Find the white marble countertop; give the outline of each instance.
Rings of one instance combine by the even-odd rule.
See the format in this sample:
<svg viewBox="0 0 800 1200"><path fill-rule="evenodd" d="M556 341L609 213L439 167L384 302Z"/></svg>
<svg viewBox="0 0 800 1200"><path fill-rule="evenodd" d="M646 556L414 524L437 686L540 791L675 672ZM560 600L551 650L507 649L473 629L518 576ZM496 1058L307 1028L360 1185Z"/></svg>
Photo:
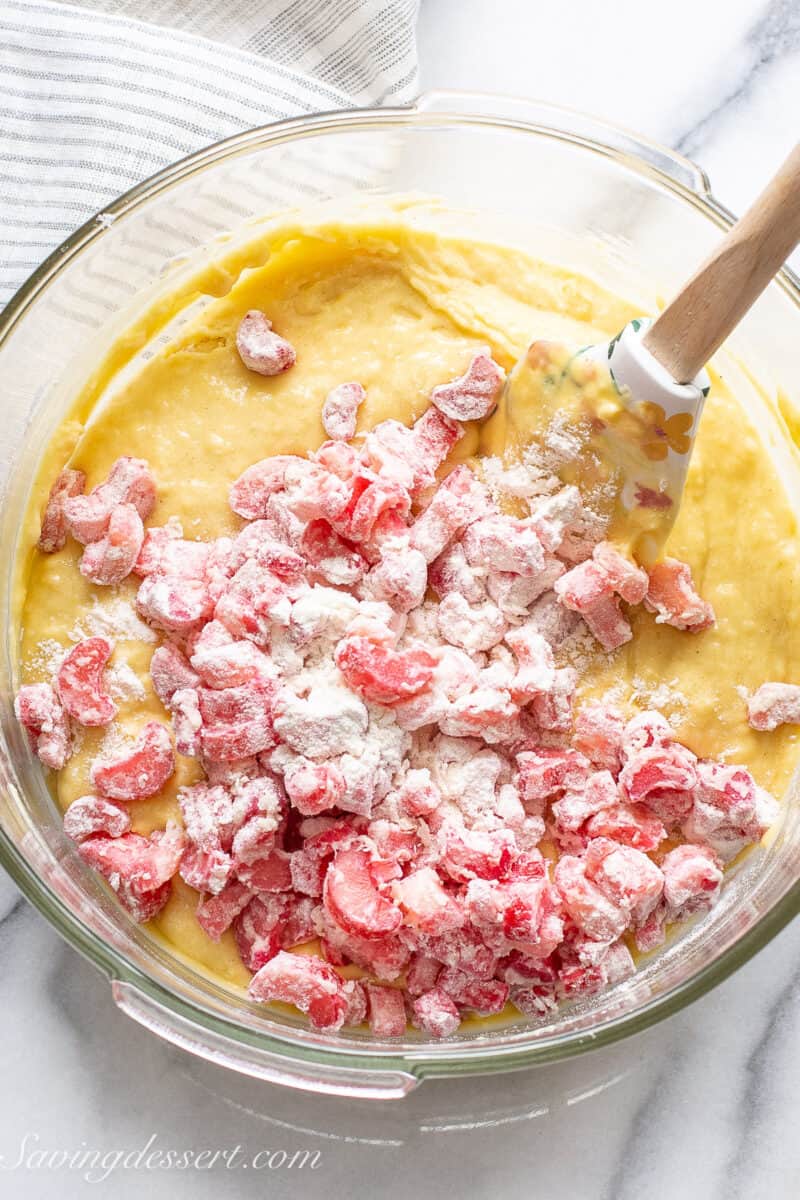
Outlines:
<svg viewBox="0 0 800 1200"><path fill-rule="evenodd" d="M153 1138L160 1149L218 1149L320 1151L316 1168L154 1170L115 1168L99 1186L100 1194L170 1200L207 1197L343 1197L359 1190L385 1198L440 1195L545 1200L761 1200L794 1200L800 1193L800 1048L800 923L790 927L745 968L691 1008L632 1040L574 1061L511 1076L425 1084L405 1101L383 1104L310 1097L233 1075L163 1044L116 1011L107 984L0 878L0 998L4 1024L0 1127L0 1194L23 1199L82 1196L98 1185L70 1168L15 1167L21 1157L35 1165L38 1151L136 1152ZM602 6L590 0L543 4L520 0L423 0L419 29L422 86L511 92L593 111L682 149L708 170L718 198L740 211L797 138L800 107L800 0L676 0L651 6L635 0Z"/></svg>

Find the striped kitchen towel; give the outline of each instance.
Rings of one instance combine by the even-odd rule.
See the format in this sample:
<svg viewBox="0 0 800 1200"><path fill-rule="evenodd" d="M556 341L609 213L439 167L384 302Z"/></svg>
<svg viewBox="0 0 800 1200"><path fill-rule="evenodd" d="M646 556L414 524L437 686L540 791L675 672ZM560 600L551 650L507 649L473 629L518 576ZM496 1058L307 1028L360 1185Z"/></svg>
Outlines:
<svg viewBox="0 0 800 1200"><path fill-rule="evenodd" d="M418 0L194 0L85 0L82 6L39 0L0 0L0 307L52 249L74 229L118 195L166 165L203 146L244 129L290 116L356 105L406 102L414 96L417 78L415 32ZM147 23L130 17L147 13Z"/></svg>

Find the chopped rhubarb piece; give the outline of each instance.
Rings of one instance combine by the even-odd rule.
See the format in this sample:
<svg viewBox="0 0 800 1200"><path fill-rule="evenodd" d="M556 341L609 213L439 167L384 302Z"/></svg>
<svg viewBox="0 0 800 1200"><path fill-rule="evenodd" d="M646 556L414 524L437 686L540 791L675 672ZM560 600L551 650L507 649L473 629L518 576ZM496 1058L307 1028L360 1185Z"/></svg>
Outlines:
<svg viewBox="0 0 800 1200"><path fill-rule="evenodd" d="M694 802L694 792L668 788L666 789L656 789L648 793L645 805L632 805L631 808L636 809L644 807L668 828L681 824L691 813Z"/></svg>
<svg viewBox="0 0 800 1200"><path fill-rule="evenodd" d="M454 898L446 892L434 870L430 867L422 867L390 885L391 891L395 901L403 912L405 924L419 929L423 932L438 935L460 927L464 922L464 917Z"/></svg>
<svg viewBox="0 0 800 1200"><path fill-rule="evenodd" d="M287 581L254 560L249 560L241 567L230 581L216 603L213 614L235 637L248 639L263 647L269 643L273 623L288 626L291 613L292 602L302 595L307 585L302 581Z"/></svg>
<svg viewBox="0 0 800 1200"><path fill-rule="evenodd" d="M516 781L521 800L528 810L540 814L546 801L568 789L577 790L584 786L591 773L591 767L587 758L576 750L540 747L534 750L527 750L519 753L516 758L517 773Z"/></svg>
<svg viewBox="0 0 800 1200"><path fill-rule="evenodd" d="M565 606L585 615L603 600L609 599L614 594L631 603L639 603L644 599L647 589L647 576L642 570L622 555L609 543L601 543L593 549L592 558L578 564L559 580L555 588L557 594Z"/></svg>
<svg viewBox="0 0 800 1200"><path fill-rule="evenodd" d="M482 935L473 925L468 923L455 932L451 931L443 935L425 935L418 931L402 930L405 936L413 935L415 948L445 965L457 968L474 978L485 980L493 978L497 968L497 954L486 944Z"/></svg>
<svg viewBox="0 0 800 1200"><path fill-rule="evenodd" d="M211 850L204 850L196 846L189 846L184 853L179 870L181 877L187 885L198 891L216 895L222 892L228 883L233 869L233 864L230 857L225 851L218 847Z"/></svg>
<svg viewBox="0 0 800 1200"><path fill-rule="evenodd" d="M169 705L171 709L176 749L179 754L191 757L200 757L201 751L200 731L203 723L200 711L198 690L191 688L181 688L172 694Z"/></svg>
<svg viewBox="0 0 800 1200"><path fill-rule="evenodd" d="M478 605L470 606L463 596L456 592L451 592L443 598L439 605L437 616L439 633L443 639L471 654L490 650L502 640L508 628L507 622L500 610L490 600Z"/></svg>
<svg viewBox="0 0 800 1200"><path fill-rule="evenodd" d="M450 473L434 494L428 506L410 527L410 546L421 552L428 563L439 557L453 539L472 522L486 513L491 504L486 490L468 466L460 465Z"/></svg>
<svg viewBox="0 0 800 1200"><path fill-rule="evenodd" d="M344 983L347 1005L344 1021L347 1026L359 1026L367 1019L368 1005L366 987L359 980L346 980Z"/></svg>
<svg viewBox="0 0 800 1200"><path fill-rule="evenodd" d="M407 771L400 785L391 795L401 812L410 817L423 817L433 812L441 805L442 797L440 789L432 780L429 769L424 768Z"/></svg>
<svg viewBox="0 0 800 1200"><path fill-rule="evenodd" d="M606 769L617 775L621 765L622 738L625 727L625 721L620 711L613 706L602 702L593 702L584 705L576 715L573 743L576 749L586 755L596 767Z"/></svg>
<svg viewBox="0 0 800 1200"><path fill-rule="evenodd" d="M261 968L251 981L248 992L255 1001L282 1001L293 1005L308 1016L311 1023L317 1029L335 1031L343 1025L347 1011L349 997L345 984L332 967L316 956L291 954L281 950Z"/></svg>
<svg viewBox="0 0 800 1200"><path fill-rule="evenodd" d="M554 589L563 606L581 614L593 634L606 650L613 651L631 639L632 634L628 621L620 610L618 596L632 603L639 603L644 597L648 578L642 571L622 555L609 543L602 543L594 548L593 558L577 565L555 582Z"/></svg>
<svg viewBox="0 0 800 1200"><path fill-rule="evenodd" d="M113 651L112 643L102 637L91 637L80 642L69 652L59 668L56 684L57 692L66 712L82 725L91 727L104 726L110 723L116 714L117 707L104 687L104 669Z"/></svg>
<svg viewBox="0 0 800 1200"><path fill-rule="evenodd" d="M447 1037L454 1033L460 1024L460 1016L456 1005L446 992L437 987L414 998L412 1005L415 1022L423 1031L437 1038Z"/></svg>
<svg viewBox="0 0 800 1200"><path fill-rule="evenodd" d="M586 826L586 835L591 838L607 838L626 846L645 852L655 850L666 836L666 830L660 819L646 806L641 804L627 805L620 804L609 808L591 817Z"/></svg>
<svg viewBox="0 0 800 1200"><path fill-rule="evenodd" d="M690 791L695 785L697 777L696 767L697 761L696 756L680 743L670 741L642 749L628 756L620 772L619 781L625 796L632 802L646 802L650 793L663 790Z"/></svg>
<svg viewBox="0 0 800 1200"><path fill-rule="evenodd" d="M357 411L366 398L366 392L362 385L356 381L339 385L329 392L322 409L322 422L327 436L331 439L349 441L354 437L356 430Z"/></svg>
<svg viewBox="0 0 800 1200"><path fill-rule="evenodd" d="M263 886L265 891L284 890L291 886L288 856L287 852L276 849L276 836L279 823L277 814L273 812L248 814L235 832L230 846L236 871L240 878L245 877L242 869L269 859L271 863L267 869L270 879L275 879L275 884Z"/></svg>
<svg viewBox="0 0 800 1200"><path fill-rule="evenodd" d="M664 880L664 899L668 907L670 920L682 920L689 916L709 909L718 898L723 878L723 872L713 851L701 846L684 844L670 851L664 858L661 864Z"/></svg>
<svg viewBox="0 0 800 1200"><path fill-rule="evenodd" d="M204 578L209 562L209 546L202 542L183 540L180 523L170 521L165 526L149 528L146 532L137 558L133 568L134 573L142 578L155 574L162 574L199 579Z"/></svg>
<svg viewBox="0 0 800 1200"><path fill-rule="evenodd" d="M473 357L465 374L449 383L434 388L431 394L431 403L448 417L456 421L482 420L488 417L495 409L505 382L505 371L491 358L489 348L481 348Z"/></svg>
<svg viewBox="0 0 800 1200"><path fill-rule="evenodd" d="M282 931L287 911L286 897L280 896L261 896L251 898L232 919L234 934L241 959L249 971L256 972L281 952Z"/></svg>
<svg viewBox="0 0 800 1200"><path fill-rule="evenodd" d="M415 423L411 432L411 442L416 460L415 467L416 475L412 491L417 491L433 483L436 470L445 460L454 446L464 434L463 426L445 415L432 405Z"/></svg>
<svg viewBox="0 0 800 1200"><path fill-rule="evenodd" d="M292 884L294 891L308 897L321 897L323 893L324 881L328 864L327 859L311 850L307 843L303 847L292 852L290 856L290 872Z"/></svg>
<svg viewBox="0 0 800 1200"><path fill-rule="evenodd" d="M600 941L617 939L629 925L629 914L627 910L615 903L595 884L587 877L586 864L582 859L567 855L560 858L554 869L554 883L560 894L564 907L574 922L588 937Z"/></svg>
<svg viewBox="0 0 800 1200"><path fill-rule="evenodd" d="M470 920L487 942L503 951L507 950L509 943L524 948L527 953L543 958L548 957L563 939L563 922L559 912L558 894L544 878L524 878L502 881L472 880L467 886L466 907Z"/></svg>
<svg viewBox="0 0 800 1200"><path fill-rule="evenodd" d="M345 482L319 465L307 460L297 460L288 465L285 477L285 492L282 497L289 511L302 523L321 518L337 526L337 522L343 525L339 532L345 533L349 515L362 492L367 489L372 481L370 477L359 475Z"/></svg>
<svg viewBox="0 0 800 1200"><path fill-rule="evenodd" d="M546 559L543 570L536 575L525 576L503 571L490 571L486 577L486 591L508 619L526 619L533 604L541 598L546 599L550 597L559 609L560 617L578 624L577 614L568 614L559 606L550 588L564 573L564 565L555 559ZM559 643L559 637L554 633L548 639L554 649ZM541 622L537 619L535 627L542 633Z"/></svg>
<svg viewBox="0 0 800 1200"><path fill-rule="evenodd" d="M529 956L518 950L513 950L501 960L498 969L497 975L512 986L521 985L526 986L530 984L552 985L556 982L558 975L557 965L553 956L545 958Z"/></svg>
<svg viewBox="0 0 800 1200"><path fill-rule="evenodd" d="M306 815L316 815L337 807L344 796L346 788L345 779L336 763L314 763L309 760L301 758L299 762L289 767L284 774L284 782L288 796L298 811Z"/></svg>
<svg viewBox="0 0 800 1200"><path fill-rule="evenodd" d="M241 859L236 860L236 846L234 843L234 868L237 878L248 885L252 890L261 893L285 893L292 890L292 879L289 853L280 849L272 849L262 857L245 862Z"/></svg>
<svg viewBox="0 0 800 1200"><path fill-rule="evenodd" d="M118 585L130 574L137 560L144 537L144 531L141 519L135 507L129 504L121 504L112 511L105 534L95 542L88 544L79 563L80 573L94 584L106 586Z"/></svg>
<svg viewBox="0 0 800 1200"><path fill-rule="evenodd" d="M244 685L216 689L198 688L199 707L202 718L200 741L203 754L213 761L231 761L257 754L274 745L273 715L276 687L272 681L259 677Z"/></svg>
<svg viewBox="0 0 800 1200"><path fill-rule="evenodd" d="M403 918L400 908L389 899L382 895L374 885L370 872L370 855L366 849L357 844L337 852L327 872L324 889L324 903L332 918L347 932L369 938L391 933L401 926Z"/></svg>
<svg viewBox="0 0 800 1200"><path fill-rule="evenodd" d="M327 958L338 965L353 964L361 968L377 980L391 982L401 975L409 960L411 950L397 934L366 938L345 932L324 910L324 929L322 935L323 950Z"/></svg>
<svg viewBox="0 0 800 1200"><path fill-rule="evenodd" d="M387 549L379 562L369 573L366 580L366 587L369 595L376 600L386 601L401 612L409 612L422 604L426 593L428 578L427 564L423 555L415 549L404 547L395 550Z"/></svg>
<svg viewBox="0 0 800 1200"><path fill-rule="evenodd" d="M715 618L713 608L699 596L694 587L690 568L687 564L671 558L666 558L649 571L649 585L645 602L648 609L656 614L656 622L669 624L678 629L699 632L714 626Z"/></svg>
<svg viewBox="0 0 800 1200"><path fill-rule="evenodd" d="M573 722L572 710L577 683L577 671L569 666L555 669L553 684L547 692L534 696L530 708L539 729L547 731L566 732L570 730Z"/></svg>
<svg viewBox="0 0 800 1200"><path fill-rule="evenodd" d="M315 462L343 480L350 481L359 471L362 461L358 451L353 447L341 441L335 440L329 440L324 443L310 456Z"/></svg>
<svg viewBox="0 0 800 1200"><path fill-rule="evenodd" d="M247 469L231 486L229 496L230 507L236 514L248 520L268 517L268 501L272 495L284 490L287 469L291 464L304 461L291 455L278 455L257 462Z"/></svg>
<svg viewBox="0 0 800 1200"><path fill-rule="evenodd" d="M594 547L592 558L600 569L612 590L628 603L634 605L639 604L644 600L648 590L648 574L620 552L609 542L603 542Z"/></svg>
<svg viewBox="0 0 800 1200"><path fill-rule="evenodd" d="M14 704L15 715L25 729L32 749L43 764L54 770L60 770L70 758L72 747L68 719L58 695L48 683L22 685L17 695Z"/></svg>
<svg viewBox="0 0 800 1200"><path fill-rule="evenodd" d="M471 830L446 823L440 833L439 838L442 849L441 865L454 881L462 883L474 878L497 879L503 876L508 870L516 853L515 839L510 830Z"/></svg>
<svg viewBox="0 0 800 1200"><path fill-rule="evenodd" d="M158 793L174 772L174 753L170 736L165 726L159 722L151 721L146 724L129 750L104 760L96 760L90 771L91 781L104 797L128 802Z"/></svg>
<svg viewBox="0 0 800 1200"><path fill-rule="evenodd" d="M137 593L136 606L142 617L149 623L165 631L180 634L190 633L211 616L214 608L214 601L204 581L173 576L152 575L144 579Z"/></svg>
<svg viewBox="0 0 800 1200"><path fill-rule="evenodd" d="M768 682L760 686L748 701L747 708L749 725L759 731L771 731L784 724L800 724L800 686L776 682Z"/></svg>
<svg viewBox="0 0 800 1200"><path fill-rule="evenodd" d="M514 653L518 664L518 669L511 686L511 695L516 702L521 704L551 690L556 678L553 654L550 646L542 635L528 623L506 632L505 641Z"/></svg>
<svg viewBox="0 0 800 1200"><path fill-rule="evenodd" d="M325 582L337 586L352 586L362 578L367 568L366 561L354 545L340 536L326 520L320 518L309 522L303 533L300 544L300 550L319 577Z"/></svg>
<svg viewBox="0 0 800 1200"><path fill-rule="evenodd" d="M606 651L613 652L631 640L633 635L629 622L622 612L617 597L606 597L582 613L583 619L593 635Z"/></svg>
<svg viewBox="0 0 800 1200"><path fill-rule="evenodd" d="M551 806L558 833L575 832L588 820L603 811L612 809L619 805L620 795L617 784L610 772L604 770L592 773L577 790L567 790L561 798Z"/></svg>
<svg viewBox="0 0 800 1200"><path fill-rule="evenodd" d="M369 1022L372 1033L378 1038L402 1037L406 1030L406 1014L403 992L399 989L367 983L366 990L368 1001Z"/></svg>
<svg viewBox="0 0 800 1200"><path fill-rule="evenodd" d="M454 541L430 565L428 573L429 583L441 599L452 592L460 594L471 604L478 604L486 599L486 589L480 574L480 569L469 564L462 544Z"/></svg>
<svg viewBox="0 0 800 1200"><path fill-rule="evenodd" d="M490 569L495 572L509 572L526 577L535 577L545 569L546 561L544 549L535 530L529 521L520 520L504 515L487 515L488 503L464 534L463 543L467 559L471 565Z"/></svg>
<svg viewBox="0 0 800 1200"><path fill-rule="evenodd" d="M558 991L559 995L566 999L574 998L580 996L588 997L596 994L606 986L607 980L605 972L601 964L592 965L570 964L563 967L559 974Z"/></svg>
<svg viewBox="0 0 800 1200"><path fill-rule="evenodd" d="M116 838L128 832L131 823L129 814L117 805L103 798L92 795L86 795L73 801L64 814L63 828L66 835L74 841L80 842L95 834L103 834L109 837Z"/></svg>
<svg viewBox="0 0 800 1200"><path fill-rule="evenodd" d="M184 848L184 834L176 825L168 825L166 831L157 831L146 838L130 832L111 838L101 835L90 836L79 845L78 852L87 864L104 876L130 914L137 921L149 921L162 908L169 898L171 887L170 882L178 867Z"/></svg>
<svg viewBox="0 0 800 1200"><path fill-rule="evenodd" d="M156 694L166 708L170 708L174 694L183 689L196 689L200 681L199 676L191 667L189 662L179 648L168 641L154 651L150 664L150 674Z"/></svg>
<svg viewBox="0 0 800 1200"><path fill-rule="evenodd" d="M344 533L355 542L362 543L370 538L378 521L390 514L395 514L403 518L409 513L411 505L411 496L405 487L395 481L378 479L370 483L360 493L345 519L340 518L339 522Z"/></svg>
<svg viewBox="0 0 800 1200"><path fill-rule="evenodd" d="M64 468L59 474L51 488L42 518L38 547L43 553L51 553L63 549L67 536L67 527L64 506L66 500L83 494L86 480L84 472L70 468Z"/></svg>
<svg viewBox="0 0 800 1200"><path fill-rule="evenodd" d="M198 922L213 941L219 941L225 931L230 928L234 921L253 899L251 890L238 881L233 881L225 886L218 894L204 897L197 907L196 914Z"/></svg>
<svg viewBox="0 0 800 1200"><path fill-rule="evenodd" d="M524 1015L537 1018L547 1016L557 1009L554 984L544 983L527 986L512 986L510 996L511 1002Z"/></svg>
<svg viewBox="0 0 800 1200"><path fill-rule="evenodd" d="M508 984L500 980L479 981L473 980L466 974L454 968L444 968L439 977L437 986L448 994L455 1004L460 1008L466 1008L484 1015L490 1015L502 1012L508 1000L510 988Z"/></svg>
<svg viewBox="0 0 800 1200"><path fill-rule="evenodd" d="M606 984L619 983L621 979L626 979L631 976L636 969L636 965L624 941L619 941L609 946L601 961L606 977Z"/></svg>
<svg viewBox="0 0 800 1200"><path fill-rule="evenodd" d="M415 695L430 683L436 662L426 650L415 649L399 652L377 644L364 637L349 637L340 642L335 655L335 661L351 688L368 700L384 704L391 704Z"/></svg>
<svg viewBox="0 0 800 1200"><path fill-rule="evenodd" d="M641 923L655 907L662 895L664 884L664 878L660 870L644 853L627 846L619 845L604 838L599 838L589 842L584 860L588 876L615 904L631 914L634 923Z"/></svg>
<svg viewBox="0 0 800 1200"><path fill-rule="evenodd" d="M749 772L741 766L702 761L697 763L697 786L694 791L692 806L682 825L683 834L692 842L703 842L712 848L723 861L730 861L748 844L759 840L777 815L777 804L769 794L757 786Z"/></svg>
<svg viewBox="0 0 800 1200"><path fill-rule="evenodd" d="M220 784L211 784L204 781L179 789L178 800L187 837L192 845L203 851L212 852L220 848L230 849L234 832L240 823L235 812L233 796L227 788Z"/></svg>
<svg viewBox="0 0 800 1200"><path fill-rule="evenodd" d="M581 495L577 487L570 485L547 497L538 501L531 509L531 524L545 549L552 553L558 551L571 527L580 519L584 511Z"/></svg>
<svg viewBox="0 0 800 1200"><path fill-rule="evenodd" d="M222 565L231 577L246 561L254 560L260 565L267 568L280 577L287 580L297 580L302 576L306 565L302 555L276 538L273 523L266 520L256 520L247 525L237 536Z"/></svg>
<svg viewBox="0 0 800 1200"><path fill-rule="evenodd" d="M422 849L422 844L416 824L409 828L386 819L370 820L367 829L367 834L374 841L377 852L386 862L380 868L382 875L390 879L399 878L402 872L399 868L400 864L415 861ZM379 864L373 861L371 868L373 875Z"/></svg>
<svg viewBox="0 0 800 1200"><path fill-rule="evenodd" d="M665 926L666 922L666 905L662 901L637 928L634 935L637 949L643 953L649 953L663 944L666 936Z"/></svg>
<svg viewBox="0 0 800 1200"><path fill-rule="evenodd" d="M469 694L459 698L451 704L440 721L441 731L452 737L481 737L490 744L515 740L519 735L518 722L519 710L506 691L494 688L478 688Z"/></svg>
<svg viewBox="0 0 800 1200"><path fill-rule="evenodd" d="M731 823L742 826L750 824L755 814L757 794L757 786L750 772L740 765L701 761L697 763L697 785L695 793L695 800L715 808Z"/></svg>
<svg viewBox="0 0 800 1200"><path fill-rule="evenodd" d="M236 335L236 347L242 362L247 369L263 376L271 377L281 374L293 366L296 360L296 352L290 343L273 331L271 321L259 310L254 309L247 312L238 325Z"/></svg>
<svg viewBox="0 0 800 1200"><path fill-rule="evenodd" d="M201 638L195 646L191 658L191 664L206 686L217 689L226 689L249 683L257 678L271 679L275 672L269 658L250 641L234 641L225 630L229 640L227 644L215 646L204 645ZM210 622L203 630L205 631L219 622Z"/></svg>
<svg viewBox="0 0 800 1200"><path fill-rule="evenodd" d="M315 921L316 903L311 897L294 895L290 899L285 922L282 932L282 949L290 949L299 945L306 944L318 936Z"/></svg>
<svg viewBox="0 0 800 1200"><path fill-rule="evenodd" d="M622 741L622 757L624 762L639 751L656 747L663 748L673 743L673 733L669 722L658 712L646 711L637 714L625 725Z"/></svg>
<svg viewBox="0 0 800 1200"><path fill-rule="evenodd" d="M420 954L413 954L406 972L406 990L411 997L418 996L423 992L428 991L435 987L439 975L442 970L441 964L433 958Z"/></svg>
<svg viewBox="0 0 800 1200"><path fill-rule="evenodd" d="M99 540L106 532L113 512L119 505L128 504L134 507L142 521L147 519L155 506L156 494L155 484L147 463L143 460L123 456L115 462L106 480L87 495L74 495L63 500L63 512L68 532L78 541L85 545Z"/></svg>

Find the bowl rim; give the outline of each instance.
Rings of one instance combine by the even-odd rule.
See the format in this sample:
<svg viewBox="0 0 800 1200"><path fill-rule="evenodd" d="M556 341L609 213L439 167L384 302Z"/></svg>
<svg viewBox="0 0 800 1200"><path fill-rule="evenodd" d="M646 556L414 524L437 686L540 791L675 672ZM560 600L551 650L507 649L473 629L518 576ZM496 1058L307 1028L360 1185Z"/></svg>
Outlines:
<svg viewBox="0 0 800 1200"><path fill-rule="evenodd" d="M609 1017L590 1029L557 1033L526 1046L518 1043L490 1046L480 1041L404 1043L396 1048L329 1040L327 1045L298 1042L289 1026L256 1033L175 993L142 970L85 924L31 865L0 824L0 862L26 897L59 934L111 980L116 1002L132 1016L177 1045L241 1071L297 1087L342 1094L385 1096L404 1094L425 1076L480 1074L524 1068L569 1057L625 1039L674 1014L722 982L763 947L800 912L800 876L755 924L694 975L628 1013ZM0 313L0 347L49 283L86 248L98 241L112 222L207 166L250 149L347 129L439 124L514 128L583 146L657 178L658 182L725 230L735 221L732 213L715 199L703 170L666 147L615 124L570 109L538 101L522 101L536 119L489 114L457 107L455 101L488 104L494 101L519 103L514 97L443 91L423 95L409 106L334 110L280 120L232 135L170 164L119 196L74 231L29 276ZM800 309L800 279L785 265L775 280ZM222 1049L217 1052L183 1033L170 1016L216 1039ZM670 163L690 169L682 175L656 165L653 151ZM315 1081L296 1073L297 1061L324 1075ZM371 1090L368 1082L378 1072L395 1084ZM248 1054L255 1049L264 1051L262 1064L254 1064ZM591 136L575 128L575 122L594 131ZM431 109L425 106L430 95L439 102ZM154 1005L164 1020L153 1019Z"/></svg>

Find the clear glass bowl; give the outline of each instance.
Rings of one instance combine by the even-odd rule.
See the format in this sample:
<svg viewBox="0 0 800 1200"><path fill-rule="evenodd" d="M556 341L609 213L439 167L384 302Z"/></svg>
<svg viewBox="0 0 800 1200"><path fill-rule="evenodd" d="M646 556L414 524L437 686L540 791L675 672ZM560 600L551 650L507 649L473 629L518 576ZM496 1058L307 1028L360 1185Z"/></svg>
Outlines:
<svg viewBox="0 0 800 1200"><path fill-rule="evenodd" d="M68 401L127 323L159 290L190 277L214 240L253 235L250 222L278 209L396 192L433 194L459 210L468 229L534 249L547 258L590 271L647 307L685 278L730 222L698 167L670 151L577 113L508 98L439 93L427 95L411 108L342 112L282 122L228 140L176 164L127 194L66 241L29 280L0 317L0 363L6 424L2 548L4 577L3 732L1 755L0 859L26 895L64 937L107 975L119 1008L170 1042L247 1074L315 1091L380 1098L402 1096L426 1077L504 1071L569 1056L629 1035L674 1012L716 984L765 944L800 908L800 807L788 795L780 824L768 847L755 850L728 877L720 904L645 963L634 977L547 1020L466 1029L444 1043L409 1035L407 1042L380 1043L358 1030L329 1036L310 1030L302 1020L267 1011L209 980L134 925L76 856L11 710L17 651L10 619L14 596L12 567L21 520L36 462ZM785 271L760 300L730 344L769 393L800 394L800 293L797 280ZM787 487L800 498L800 473L769 404L756 414Z"/></svg>

